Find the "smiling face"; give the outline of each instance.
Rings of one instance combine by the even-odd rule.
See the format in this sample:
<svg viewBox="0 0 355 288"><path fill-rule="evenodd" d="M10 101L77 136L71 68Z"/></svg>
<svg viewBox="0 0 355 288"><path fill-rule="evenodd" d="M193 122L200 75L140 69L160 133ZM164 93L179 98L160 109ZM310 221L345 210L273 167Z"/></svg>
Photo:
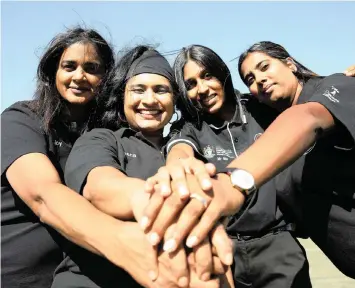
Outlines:
<svg viewBox="0 0 355 288"><path fill-rule="evenodd" d="M161 133L164 127L170 120L174 112L173 93L171 85L168 79L162 76L155 74L144 73L135 76L129 79L125 87L124 106L124 112L127 121L131 127L144 133L158 132Z"/></svg>
<svg viewBox="0 0 355 288"><path fill-rule="evenodd" d="M184 80L187 91L188 96L193 102L198 101L206 112L213 114L218 113L222 106L225 100L225 95L223 87L220 81L210 73L202 66L192 60L189 60L184 67Z"/></svg>
<svg viewBox="0 0 355 288"><path fill-rule="evenodd" d="M241 66L241 70L242 76L251 93L261 101L272 107L282 110L287 107L291 106L295 98L299 97L302 87L297 78L293 72L297 69L293 61L289 58L284 62L260 52L252 52L246 57Z"/></svg>
<svg viewBox="0 0 355 288"><path fill-rule="evenodd" d="M96 88L100 84L104 71L102 60L99 56L93 44L75 43L65 49L61 57L56 74L56 86L59 93L64 99L73 104L85 104L91 101L94 97Z"/></svg>

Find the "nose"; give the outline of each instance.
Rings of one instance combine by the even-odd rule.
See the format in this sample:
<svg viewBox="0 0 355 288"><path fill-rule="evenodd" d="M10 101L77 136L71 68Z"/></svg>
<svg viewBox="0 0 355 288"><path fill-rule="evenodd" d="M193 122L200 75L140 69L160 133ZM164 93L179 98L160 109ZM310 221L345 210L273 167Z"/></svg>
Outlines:
<svg viewBox="0 0 355 288"><path fill-rule="evenodd" d="M263 85L267 80L264 74L262 73L255 73L255 80L258 85Z"/></svg>
<svg viewBox="0 0 355 288"><path fill-rule="evenodd" d="M150 89L145 92L147 93L144 93L141 101L145 104L152 105L157 103L157 100L155 96L155 92Z"/></svg>
<svg viewBox="0 0 355 288"><path fill-rule="evenodd" d="M198 88L198 95L203 95L207 93L208 91L208 87L203 79L199 80L197 84Z"/></svg>
<svg viewBox="0 0 355 288"><path fill-rule="evenodd" d="M85 71L79 67L74 71L74 73L73 78L72 76L73 81L81 81L85 80Z"/></svg>

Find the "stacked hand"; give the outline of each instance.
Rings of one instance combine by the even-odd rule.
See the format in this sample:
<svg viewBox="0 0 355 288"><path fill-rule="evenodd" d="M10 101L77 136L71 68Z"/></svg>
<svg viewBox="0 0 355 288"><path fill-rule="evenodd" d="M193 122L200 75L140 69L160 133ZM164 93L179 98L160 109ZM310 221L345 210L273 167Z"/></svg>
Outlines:
<svg viewBox="0 0 355 288"><path fill-rule="evenodd" d="M219 259L223 265L231 265L233 260L232 246L223 226L219 221L221 217L235 214L240 208L244 202L244 196L232 187L229 176L222 174L218 174L213 178L216 168L211 164L206 164L194 158L190 158L177 161L161 168L156 175L148 179L146 183L146 191L152 194L140 223L143 229L152 245L156 246L164 240L163 250L171 254L176 252L187 238L186 244L194 252L196 272L201 280L209 278L215 265L214 258ZM212 257L211 250L215 250L216 256Z"/></svg>

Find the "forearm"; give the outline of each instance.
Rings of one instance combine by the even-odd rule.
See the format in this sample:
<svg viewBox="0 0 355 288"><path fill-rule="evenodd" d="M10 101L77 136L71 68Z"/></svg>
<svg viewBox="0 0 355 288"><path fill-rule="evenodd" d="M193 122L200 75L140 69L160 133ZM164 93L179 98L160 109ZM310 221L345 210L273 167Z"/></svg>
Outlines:
<svg viewBox="0 0 355 288"><path fill-rule="evenodd" d="M104 255L104 250L108 240L112 237L113 230L117 232L122 224L122 222L107 215L98 210L83 197L62 184L58 183L51 183L42 186L36 194L40 195L41 200L36 210L37 214L42 222L52 227L60 233L67 239L88 250L99 255Z"/></svg>
<svg viewBox="0 0 355 288"><path fill-rule="evenodd" d="M133 203L137 206L142 206L146 203L148 203L149 198L149 194L144 193L144 181L137 178L128 177L113 167L96 167L88 174L87 182L84 188L83 195L97 208L103 212L114 217L122 220L126 220L134 218L134 211Z"/></svg>
<svg viewBox="0 0 355 288"><path fill-rule="evenodd" d="M324 130L325 126L320 122L319 117L303 107L295 107L287 110L278 117L255 143L250 147L236 159L229 164L228 167L235 167L247 170L253 175L257 186L261 185L287 167L304 153L316 140L320 131Z"/></svg>

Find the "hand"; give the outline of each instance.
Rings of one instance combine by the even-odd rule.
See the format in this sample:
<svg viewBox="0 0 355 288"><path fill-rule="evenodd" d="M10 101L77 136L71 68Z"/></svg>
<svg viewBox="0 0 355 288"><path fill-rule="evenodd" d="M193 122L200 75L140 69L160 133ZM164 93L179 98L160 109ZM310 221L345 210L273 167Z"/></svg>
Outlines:
<svg viewBox="0 0 355 288"><path fill-rule="evenodd" d="M185 244L191 248L195 246L205 239L214 226L221 217L224 216L234 215L242 206L245 200L244 195L232 186L228 175L222 173L217 175L216 179L212 179L213 187L213 191L209 195L205 194L200 190L198 193L202 198L205 198L208 205L206 209L198 199L192 199L186 206L180 214L174 233L174 237L169 242L169 246L173 252L175 246L179 245L189 232L189 235ZM171 209L174 210L174 205L171 205ZM160 217L168 217L167 214ZM221 260L225 263L222 255ZM168 203L168 199L167 199L164 204ZM160 215L159 215L156 221L159 219Z"/></svg>
<svg viewBox="0 0 355 288"><path fill-rule="evenodd" d="M353 65L349 67L342 73L345 74L347 76L355 77L355 65Z"/></svg>
<svg viewBox="0 0 355 288"><path fill-rule="evenodd" d="M124 269L140 284L145 287L153 287L153 281L157 279L158 275L158 269L157 252L156 248L151 246L147 240L145 235L141 230L138 224L133 222L123 222L120 230L114 233L118 234L111 243L108 238L107 245L107 250L103 251L106 258L115 264L114 258L118 256L123 264L119 266ZM120 253L116 252L120 250Z"/></svg>
<svg viewBox="0 0 355 288"><path fill-rule="evenodd" d="M146 187L145 191L149 193L153 193L155 188L159 186L162 196L169 196L171 193L171 180L173 180L176 186L176 189L180 192L181 198L185 198L189 195L188 186L185 177L186 174L191 174L195 175L199 182L202 189L207 191L211 189L212 185L210 177L215 175L216 171L215 166L211 163L204 164L203 162L193 157L179 159L173 162L171 160L166 166L162 167L158 170L157 174L147 179L146 183Z"/></svg>

